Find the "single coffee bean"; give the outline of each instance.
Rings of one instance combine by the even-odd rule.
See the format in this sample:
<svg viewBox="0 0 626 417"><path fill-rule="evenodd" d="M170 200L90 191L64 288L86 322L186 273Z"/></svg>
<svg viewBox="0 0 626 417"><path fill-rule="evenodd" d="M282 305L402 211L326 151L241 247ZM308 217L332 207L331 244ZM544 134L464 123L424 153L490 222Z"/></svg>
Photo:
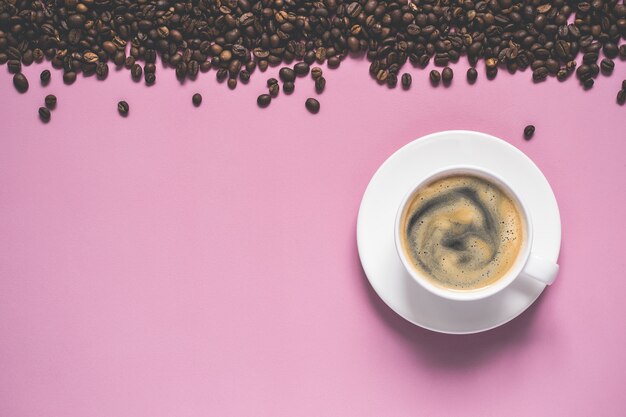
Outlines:
<svg viewBox="0 0 626 417"><path fill-rule="evenodd" d="M289 94L293 93L295 89L295 85L294 82L288 81L283 84L283 91L285 94Z"/></svg>
<svg viewBox="0 0 626 417"><path fill-rule="evenodd" d="M258 96L257 101L258 106L262 108L268 107L271 101L271 96L268 94L262 94Z"/></svg>
<svg viewBox="0 0 626 417"><path fill-rule="evenodd" d="M319 112L320 108L320 104L317 99L312 98L308 98L305 103L305 106L308 111L313 114L317 114Z"/></svg>
<svg viewBox="0 0 626 417"><path fill-rule="evenodd" d="M309 73L310 69L310 65L305 62L300 62L296 64L295 63L294 70L297 76L305 76Z"/></svg>
<svg viewBox="0 0 626 417"><path fill-rule="evenodd" d="M48 70L43 70L40 75L40 80L42 85L44 85L44 86L49 84L51 77L51 72Z"/></svg>
<svg viewBox="0 0 626 417"><path fill-rule="evenodd" d="M431 69L429 76L430 80L433 85L437 85L440 81L441 79L441 75L438 71L433 69L432 71Z"/></svg>
<svg viewBox="0 0 626 417"><path fill-rule="evenodd" d="M618 56L619 50L617 46L613 43L605 43L603 47L603 51L605 56L608 58L614 58Z"/></svg>
<svg viewBox="0 0 626 417"><path fill-rule="evenodd" d="M109 68L106 62L99 62L96 66L96 74L98 79L103 80L107 78L109 73Z"/></svg>
<svg viewBox="0 0 626 417"><path fill-rule="evenodd" d="M29 84L27 79L22 73L18 73L13 76L13 82L14 86L18 92L23 93L24 93L28 90L29 86Z"/></svg>
<svg viewBox="0 0 626 417"><path fill-rule="evenodd" d="M137 64L134 64L131 68L131 76L134 81L138 81L141 79L143 70L142 69L141 65Z"/></svg>
<svg viewBox="0 0 626 417"><path fill-rule="evenodd" d="M557 73L557 78L559 81L563 81L568 78L569 74L570 74L565 68L561 68Z"/></svg>
<svg viewBox="0 0 626 417"><path fill-rule="evenodd" d="M591 77L591 70L590 66L586 64L581 64L576 70L576 75L580 80L584 80Z"/></svg>
<svg viewBox="0 0 626 417"><path fill-rule="evenodd" d="M445 85L446 84L450 84L453 78L453 72L451 68L449 67L445 67L442 71L442 79Z"/></svg>
<svg viewBox="0 0 626 417"><path fill-rule="evenodd" d="M250 73L248 70L244 69L239 72L239 78L242 83L247 84L250 78Z"/></svg>
<svg viewBox="0 0 626 417"><path fill-rule="evenodd" d="M194 106L199 107L202 102L202 95L198 93L195 93L192 97L192 102Z"/></svg>
<svg viewBox="0 0 626 417"><path fill-rule="evenodd" d="M320 94L324 91L326 83L325 77L321 76L315 80L315 89L318 94Z"/></svg>
<svg viewBox="0 0 626 417"><path fill-rule="evenodd" d="M278 96L280 88L279 87L278 83L270 85L269 90L269 92L270 96L274 98Z"/></svg>
<svg viewBox="0 0 626 417"><path fill-rule="evenodd" d="M601 62L600 68L601 68L602 73L608 75L612 73L615 65L613 60L612 60L608 58L604 58Z"/></svg>
<svg viewBox="0 0 626 417"><path fill-rule="evenodd" d="M547 77L549 72L547 68L545 67L539 67L533 71L532 78L533 76L533 81L538 82L544 81Z"/></svg>
<svg viewBox="0 0 626 417"><path fill-rule="evenodd" d="M45 123L47 123L50 121L51 115L51 114L48 108L44 107L40 107L38 111L39 116L41 120Z"/></svg>
<svg viewBox="0 0 626 417"><path fill-rule="evenodd" d="M18 60L10 60L7 62L7 66L10 73L15 74L21 72L22 66L21 62Z"/></svg>
<svg viewBox="0 0 626 417"><path fill-rule="evenodd" d="M391 88L395 88L397 85L397 77L395 73L391 73L387 76L386 81L387 85Z"/></svg>
<svg viewBox="0 0 626 417"><path fill-rule="evenodd" d="M625 89L626 91L626 79L622 81L622 89Z"/></svg>
<svg viewBox="0 0 626 417"><path fill-rule="evenodd" d="M129 106L127 102L125 101L119 101L117 106L119 114L125 117L128 115L129 111Z"/></svg>
<svg viewBox="0 0 626 417"><path fill-rule="evenodd" d="M619 48L619 56L622 60L626 59L626 44L622 44Z"/></svg>
<svg viewBox="0 0 626 417"><path fill-rule="evenodd" d="M275 84L278 84L278 80L274 78L269 78L266 83L268 87L270 87Z"/></svg>
<svg viewBox="0 0 626 417"><path fill-rule="evenodd" d="M524 129L524 137L526 140L530 140L533 136L535 132L535 126L533 125L527 125Z"/></svg>
<svg viewBox="0 0 626 417"><path fill-rule="evenodd" d="M598 59L598 53L596 52L588 52L583 55L583 63L589 65L596 62Z"/></svg>
<svg viewBox="0 0 626 417"><path fill-rule="evenodd" d="M470 84L474 84L477 79L477 75L478 77L477 70L474 68L472 67L468 69L467 74L467 79Z"/></svg>
<svg viewBox="0 0 626 417"><path fill-rule="evenodd" d="M410 88L412 83L412 78L411 74L407 73L404 73L401 78L401 82L403 89L405 89L406 90Z"/></svg>
<svg viewBox="0 0 626 417"><path fill-rule="evenodd" d="M51 110L55 108L57 103L57 98L55 95L51 94L50 94L46 96L44 100L45 104L46 107Z"/></svg>
<svg viewBox="0 0 626 417"><path fill-rule="evenodd" d="M588 78L583 81L583 86L585 90L591 89L593 87L594 83L594 79L592 78Z"/></svg>
<svg viewBox="0 0 626 417"><path fill-rule="evenodd" d="M594 63L590 65L591 76L595 78L599 74L600 70L599 65L598 65Z"/></svg>
<svg viewBox="0 0 626 417"><path fill-rule="evenodd" d="M223 82L228 76L228 70L225 68L220 68L216 73L216 78L218 81L219 82Z"/></svg>
<svg viewBox="0 0 626 417"><path fill-rule="evenodd" d="M294 81L296 77L295 71L293 69L286 67L284 67L279 70L279 78L284 82L290 81Z"/></svg>
<svg viewBox="0 0 626 417"><path fill-rule="evenodd" d="M496 67L492 67L494 68L487 68L486 75L488 80L492 80L496 78L498 72L498 68Z"/></svg>
<svg viewBox="0 0 626 417"><path fill-rule="evenodd" d="M144 77L146 85L150 85L149 86L154 84L156 80L156 76L155 73L144 73Z"/></svg>
<svg viewBox="0 0 626 417"><path fill-rule="evenodd" d="M624 88L620 90L617 95L617 103L620 105L624 105L622 104L626 103L626 88L625 90Z"/></svg>
<svg viewBox="0 0 626 417"><path fill-rule="evenodd" d="M69 72L65 72L63 75L63 80L65 84L69 85L73 84L76 80L77 76L76 72L70 71Z"/></svg>
<svg viewBox="0 0 626 417"><path fill-rule="evenodd" d="M341 61L338 56L334 56L329 58L328 59L327 64L330 69L335 69L339 67L341 63Z"/></svg>
<svg viewBox="0 0 626 417"><path fill-rule="evenodd" d="M323 72L321 68L319 67L313 67L311 71L311 75L314 80L316 80L322 76L323 74Z"/></svg>
<svg viewBox="0 0 626 417"><path fill-rule="evenodd" d="M237 84L237 78L229 78L227 82L228 88L231 89L231 90L236 88Z"/></svg>

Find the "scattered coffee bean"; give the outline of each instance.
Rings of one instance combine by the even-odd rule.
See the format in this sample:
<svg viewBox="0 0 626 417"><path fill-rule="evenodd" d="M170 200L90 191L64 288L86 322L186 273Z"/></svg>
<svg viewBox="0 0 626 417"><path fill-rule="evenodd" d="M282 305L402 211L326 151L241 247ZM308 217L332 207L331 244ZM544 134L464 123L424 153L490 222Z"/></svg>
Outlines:
<svg viewBox="0 0 626 417"><path fill-rule="evenodd" d="M240 81L245 84L247 84L250 78L250 72L247 70L242 70L239 74Z"/></svg>
<svg viewBox="0 0 626 417"><path fill-rule="evenodd" d="M625 90L624 88L620 90L617 95L617 102L619 105L623 105L626 101L626 88Z"/></svg>
<svg viewBox="0 0 626 417"><path fill-rule="evenodd" d="M57 103L57 99L55 95L51 94L50 94L46 96L44 100L45 104L46 107L51 110L55 108Z"/></svg>
<svg viewBox="0 0 626 417"><path fill-rule="evenodd" d="M15 74L21 72L22 66L21 62L18 60L9 60L7 64L8 69L10 73Z"/></svg>
<svg viewBox="0 0 626 417"><path fill-rule="evenodd" d="M395 88L397 85L397 77L395 74L391 73L387 76L386 82L389 88Z"/></svg>
<svg viewBox="0 0 626 417"><path fill-rule="evenodd" d="M587 90L592 88L594 84L594 79L592 78L588 78L583 81L583 88Z"/></svg>
<svg viewBox="0 0 626 417"><path fill-rule="evenodd" d="M279 70L279 78L284 82L290 81L294 81L296 77L296 73L293 69L286 67L284 67Z"/></svg>
<svg viewBox="0 0 626 417"><path fill-rule="evenodd" d="M613 71L615 65L613 60L609 59L610 58L606 58L601 61L601 63L600 67L603 74L610 75Z"/></svg>
<svg viewBox="0 0 626 417"><path fill-rule="evenodd" d="M310 69L310 65L304 62L301 62L296 64L295 63L294 70L297 76L305 76L309 73Z"/></svg>
<svg viewBox="0 0 626 417"><path fill-rule="evenodd" d="M28 90L29 86L29 84L27 79L22 73L18 73L13 76L13 82L14 86L18 92L23 93L24 93Z"/></svg>
<svg viewBox="0 0 626 417"><path fill-rule="evenodd" d="M322 76L321 76L315 80L315 89L318 94L320 94L324 91L326 83L326 79Z"/></svg>
<svg viewBox="0 0 626 417"><path fill-rule="evenodd" d="M77 79L77 75L76 72L71 71L69 72L65 72L63 75L63 80L65 84L69 85L73 84L76 80Z"/></svg>
<svg viewBox="0 0 626 417"><path fill-rule="evenodd" d="M539 67L533 71L532 78L533 76L533 81L538 82L545 81L549 73L548 69L545 67Z"/></svg>
<svg viewBox="0 0 626 417"><path fill-rule="evenodd" d="M535 132L535 126L533 125L527 125L524 129L524 137L526 140L530 140L533 136Z"/></svg>
<svg viewBox="0 0 626 417"><path fill-rule="evenodd" d="M338 56L334 56L330 58L329 57L327 64L330 69L335 69L339 67L341 63L341 61Z"/></svg>
<svg viewBox="0 0 626 417"><path fill-rule="evenodd" d="M229 78L227 82L228 87L232 90L233 89L235 89L237 85L237 78Z"/></svg>
<svg viewBox="0 0 626 417"><path fill-rule="evenodd" d="M308 98L305 103L305 106L308 111L313 114L317 114L319 112L320 108L320 104L317 99L312 98Z"/></svg>
<svg viewBox="0 0 626 417"><path fill-rule="evenodd" d="M477 79L478 74L476 69L472 67L468 69L467 74L467 79L470 84L474 84Z"/></svg>
<svg viewBox="0 0 626 417"><path fill-rule="evenodd" d="M451 68L449 67L445 67L442 71L442 79L445 85L446 83L446 85L450 84L453 78L453 72Z"/></svg>
<svg viewBox="0 0 626 417"><path fill-rule="evenodd" d="M278 80L274 78L269 78L267 81L267 86L270 87L275 84L278 84Z"/></svg>
<svg viewBox="0 0 626 417"><path fill-rule="evenodd" d="M314 80L316 80L322 76L323 74L323 72L321 68L319 67L313 67L311 71L311 75Z"/></svg>
<svg viewBox="0 0 626 417"><path fill-rule="evenodd" d="M625 89L626 91L626 79L622 81L622 89Z"/></svg>
<svg viewBox="0 0 626 417"><path fill-rule="evenodd" d="M117 106L119 114L125 117L128 115L129 111L129 106L127 102L125 101L119 101Z"/></svg>
<svg viewBox="0 0 626 417"><path fill-rule="evenodd" d="M277 83L269 86L269 92L270 96L274 98L278 96L280 88L278 83Z"/></svg>
<svg viewBox="0 0 626 417"><path fill-rule="evenodd" d="M40 107L38 111L39 116L41 120L45 123L47 123L50 121L51 115L51 114L48 108L44 107Z"/></svg>
<svg viewBox="0 0 626 417"><path fill-rule="evenodd" d="M258 96L257 101L258 106L262 108L268 107L271 101L271 96L268 94L263 94Z"/></svg>
<svg viewBox="0 0 626 417"><path fill-rule="evenodd" d="M156 77L154 73L145 73L144 71L144 77L146 85L148 85L149 86L154 84L156 80Z"/></svg>
<svg viewBox="0 0 626 417"><path fill-rule="evenodd" d="M439 83L441 79L441 75L438 71L433 69L433 70L430 71L429 77L432 84L435 85L439 84Z"/></svg>
<svg viewBox="0 0 626 417"><path fill-rule="evenodd" d="M402 87L406 90L410 88L412 83L412 78L411 74L407 73L404 73L401 78Z"/></svg>
<svg viewBox="0 0 626 417"><path fill-rule="evenodd" d="M487 68L486 73L487 79L492 80L496 78L498 72L498 68L496 67L492 67L494 68Z"/></svg>
<svg viewBox="0 0 626 417"><path fill-rule="evenodd" d="M49 70L43 70L40 75L40 80L42 85L44 85L44 86L49 84L51 78L51 74Z"/></svg>
<svg viewBox="0 0 626 417"><path fill-rule="evenodd" d="M294 82L288 81L283 84L283 91L285 94L289 94L293 93L295 89L295 85Z"/></svg>
<svg viewBox="0 0 626 417"><path fill-rule="evenodd" d="M106 62L99 62L96 66L96 70L97 78L101 80L103 80L107 78L109 73L109 68Z"/></svg>
<svg viewBox="0 0 626 417"><path fill-rule="evenodd" d="M143 70L142 69L141 65L137 64L134 64L131 69L131 76L134 81L138 81L141 79Z"/></svg>
<svg viewBox="0 0 626 417"><path fill-rule="evenodd" d="M202 102L202 95L198 93L195 93L192 97L192 102L194 106L199 107Z"/></svg>

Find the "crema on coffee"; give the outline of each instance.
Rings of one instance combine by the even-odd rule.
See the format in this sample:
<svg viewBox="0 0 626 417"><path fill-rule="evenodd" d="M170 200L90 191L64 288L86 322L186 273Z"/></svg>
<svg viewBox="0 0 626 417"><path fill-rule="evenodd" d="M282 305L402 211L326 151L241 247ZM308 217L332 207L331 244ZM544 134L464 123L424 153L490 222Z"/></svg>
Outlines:
<svg viewBox="0 0 626 417"><path fill-rule="evenodd" d="M515 262L523 245L525 229L523 216L517 205L502 188L491 182L477 176L464 174L449 176L435 180L418 189L407 204L401 218L401 243L403 251L412 262L413 266L437 286L455 290L476 290L491 285L504 276Z"/></svg>

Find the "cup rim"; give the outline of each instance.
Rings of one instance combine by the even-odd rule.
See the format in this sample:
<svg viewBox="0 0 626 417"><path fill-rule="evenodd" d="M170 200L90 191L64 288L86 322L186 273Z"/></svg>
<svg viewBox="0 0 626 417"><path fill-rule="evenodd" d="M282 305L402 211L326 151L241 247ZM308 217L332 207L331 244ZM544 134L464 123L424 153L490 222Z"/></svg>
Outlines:
<svg viewBox="0 0 626 417"><path fill-rule="evenodd" d="M489 297L503 290L513 282L521 273L530 256L533 236L532 220L529 211L515 190L499 175L487 169L473 165L456 164L444 167L434 171L417 182L408 191L404 196L398 208L394 225L394 240L397 252L403 265L413 280L430 292L443 298L459 301L467 301L478 300ZM525 229L525 242L513 266L508 270L504 276L489 286L475 290L452 290L437 286L429 282L427 278L419 271L405 255L400 238L400 223L406 207L411 198L417 190L426 184L440 178L458 173L475 175L496 183L500 187L513 199L523 216Z"/></svg>

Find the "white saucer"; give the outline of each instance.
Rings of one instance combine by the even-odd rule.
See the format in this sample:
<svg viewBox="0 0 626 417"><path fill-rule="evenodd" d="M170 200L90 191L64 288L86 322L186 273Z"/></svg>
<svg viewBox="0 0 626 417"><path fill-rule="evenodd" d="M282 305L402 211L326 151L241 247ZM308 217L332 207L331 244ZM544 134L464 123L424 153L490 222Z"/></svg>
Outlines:
<svg viewBox="0 0 626 417"><path fill-rule="evenodd" d="M363 196L357 222L357 241L359 254L363 268L373 288L386 304L405 319L421 327L442 333L463 334L482 332L500 326L524 312L538 297L546 286L532 279L519 277L503 291L487 299L464 302L447 300L433 295L414 281L404 268L396 251L394 240L394 222L397 209L403 197L411 186L434 171L449 165L474 165L494 171L518 191L521 199L527 203L534 224L533 251L556 263L559 254L561 237L560 214L554 194L547 180L537 166L521 151L501 139L483 133L468 131L447 131L429 135L414 141L401 148L385 161L372 178Z"/></svg>

